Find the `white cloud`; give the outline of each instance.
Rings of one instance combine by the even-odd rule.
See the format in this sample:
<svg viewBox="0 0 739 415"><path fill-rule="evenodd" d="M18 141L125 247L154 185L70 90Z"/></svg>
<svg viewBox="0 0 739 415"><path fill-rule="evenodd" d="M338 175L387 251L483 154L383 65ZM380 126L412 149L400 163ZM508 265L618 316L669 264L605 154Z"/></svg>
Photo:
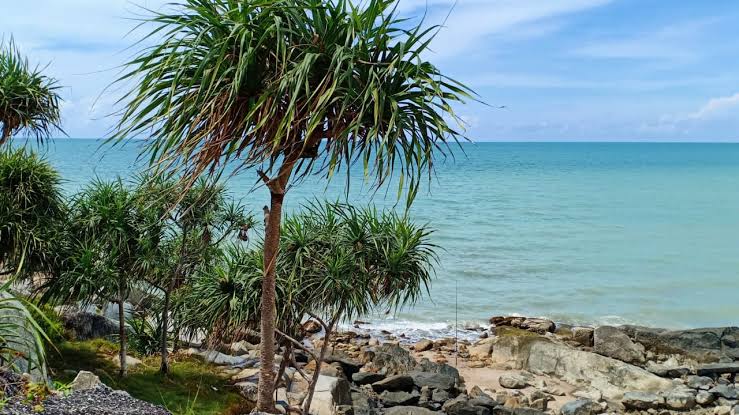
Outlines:
<svg viewBox="0 0 739 415"><path fill-rule="evenodd" d="M739 106L739 93L736 93L730 96L714 98L711 99L697 111L688 116L689 119L700 120L726 115L731 112L731 110Z"/></svg>

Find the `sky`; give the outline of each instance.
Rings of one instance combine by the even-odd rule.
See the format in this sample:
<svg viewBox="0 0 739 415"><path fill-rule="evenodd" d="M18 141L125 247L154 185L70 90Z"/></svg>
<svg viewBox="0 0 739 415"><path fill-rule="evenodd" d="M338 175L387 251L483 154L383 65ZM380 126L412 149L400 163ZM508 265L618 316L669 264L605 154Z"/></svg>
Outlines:
<svg viewBox="0 0 739 415"><path fill-rule="evenodd" d="M468 124L467 136L477 141L739 141L739 2L732 0L399 0L399 12L410 18L443 25L426 58L454 78L474 88L484 103L469 103L456 109ZM71 138L101 138L112 130L117 92L105 88L116 78L121 64L132 55L136 34L129 34L144 11L140 6L159 10L169 0L1 0L0 37L12 36L32 62L48 66L47 73L59 79L63 87L63 128Z"/></svg>

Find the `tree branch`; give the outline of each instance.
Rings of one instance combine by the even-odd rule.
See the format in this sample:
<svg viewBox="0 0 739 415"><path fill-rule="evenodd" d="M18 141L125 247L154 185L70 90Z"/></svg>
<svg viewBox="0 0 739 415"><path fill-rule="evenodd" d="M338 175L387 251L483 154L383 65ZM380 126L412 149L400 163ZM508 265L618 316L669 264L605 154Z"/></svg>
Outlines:
<svg viewBox="0 0 739 415"><path fill-rule="evenodd" d="M307 314L312 318L318 321L324 329L324 330L328 331L329 330L329 326L324 322L325 321L315 314L309 311L306 311L306 315Z"/></svg>
<svg viewBox="0 0 739 415"><path fill-rule="evenodd" d="M282 336L286 339L293 343L295 345L300 349L309 354L313 359L317 361L318 360L316 355L311 351L307 349L304 345L297 340L281 331L280 329L275 328L275 332Z"/></svg>

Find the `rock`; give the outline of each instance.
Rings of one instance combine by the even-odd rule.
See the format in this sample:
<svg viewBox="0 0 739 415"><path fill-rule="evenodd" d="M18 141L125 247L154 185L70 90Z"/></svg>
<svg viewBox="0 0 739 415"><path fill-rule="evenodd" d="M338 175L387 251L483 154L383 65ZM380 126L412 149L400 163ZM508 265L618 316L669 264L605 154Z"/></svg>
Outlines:
<svg viewBox="0 0 739 415"><path fill-rule="evenodd" d="M518 327L529 331L541 334L550 333L554 333L556 326L554 322L550 320L545 319L533 318L526 318Z"/></svg>
<svg viewBox="0 0 739 415"><path fill-rule="evenodd" d="M246 341L241 341L235 342L230 345L230 349L233 354L238 356L248 354L250 351L259 349L258 347Z"/></svg>
<svg viewBox="0 0 739 415"><path fill-rule="evenodd" d="M73 313L62 313L60 317L63 321L64 327L72 339L79 340L87 340L107 337L118 333L118 324L101 315L87 312L75 312Z"/></svg>
<svg viewBox="0 0 739 415"><path fill-rule="evenodd" d="M248 358L241 356L233 356L222 353L215 350L205 351L199 351L194 349L190 349L190 353L202 357L207 363L212 363L216 365L224 365L237 366L246 364Z"/></svg>
<svg viewBox="0 0 739 415"><path fill-rule="evenodd" d="M718 397L722 397L726 399L730 399L733 400L739 398L736 388L732 385L717 385L708 391Z"/></svg>
<svg viewBox="0 0 739 415"><path fill-rule="evenodd" d="M494 408L500 406L500 403L491 397L486 395L482 395L473 398L469 400L469 404L473 406L480 406L485 407L492 410Z"/></svg>
<svg viewBox="0 0 739 415"><path fill-rule="evenodd" d="M442 413L430 410L425 408L412 406L396 406L383 411L384 415L442 415Z"/></svg>
<svg viewBox="0 0 739 415"><path fill-rule="evenodd" d="M514 374L505 374L499 377L499 383L501 387L508 389L521 389L526 388L529 384L528 380L524 377L520 375Z"/></svg>
<svg viewBox="0 0 739 415"><path fill-rule="evenodd" d="M538 336L529 337L518 336L514 337L501 337L496 339L491 357L492 361L497 364L505 364L520 370L527 370L533 373L557 377L571 384L586 382L586 385L599 390L606 399L620 399L626 391L637 390L648 392L660 392L670 390L674 387L671 382L632 365L597 354L576 349L550 339Z"/></svg>
<svg viewBox="0 0 739 415"><path fill-rule="evenodd" d="M556 386L554 386L550 385L543 388L542 387L542 391L548 394L555 396L565 396L566 394L562 389Z"/></svg>
<svg viewBox="0 0 739 415"><path fill-rule="evenodd" d="M171 413L162 407L133 398L126 391L113 390L107 387L100 387L91 389L77 391L64 395L51 394L42 402L38 402L43 414L54 415L110 415L114 414L129 415L171 415ZM5 402L1 411L4 414L35 414L39 412L39 408L32 408L23 402Z"/></svg>
<svg viewBox="0 0 739 415"><path fill-rule="evenodd" d="M531 400L529 404L529 407L543 412L547 410L548 408L548 399L541 398L539 399Z"/></svg>
<svg viewBox="0 0 739 415"><path fill-rule="evenodd" d="M396 344L390 344L386 343L376 348L374 357L371 364L382 373L389 375L408 373L412 371L416 366L416 361L407 350Z"/></svg>
<svg viewBox="0 0 739 415"><path fill-rule="evenodd" d="M622 402L627 409L640 409L638 410L656 409L664 404L664 398L663 398L656 394L647 392L628 392L624 394Z"/></svg>
<svg viewBox="0 0 739 415"><path fill-rule="evenodd" d="M390 391L386 390L380 394L380 398L383 403L386 407L399 406L404 406L413 405L418 403L420 395L407 392L403 391Z"/></svg>
<svg viewBox="0 0 739 415"><path fill-rule="evenodd" d="M313 334L318 333L322 331L322 326L317 321L313 320L308 320L302 324L302 331L309 334Z"/></svg>
<svg viewBox="0 0 739 415"><path fill-rule="evenodd" d="M714 408L714 415L730 415L732 408L728 406L718 406Z"/></svg>
<svg viewBox="0 0 739 415"><path fill-rule="evenodd" d="M594 346L593 351L601 355L609 357L629 363L637 364L646 362L645 355L645 348L640 344L634 342L623 332L616 327L608 326L602 326L594 329Z"/></svg>
<svg viewBox="0 0 739 415"><path fill-rule="evenodd" d="M710 405L714 402L716 398L713 394L709 392L704 390L700 390L696 395L695 399L697 404L704 406Z"/></svg>
<svg viewBox="0 0 739 415"><path fill-rule="evenodd" d="M697 374L700 376L706 376L726 374L739 374L739 362L735 362L733 363L724 363L706 364L702 365L697 368Z"/></svg>
<svg viewBox="0 0 739 415"><path fill-rule="evenodd" d="M258 368L248 368L241 370L236 374L231 377L232 381L239 382L250 380L258 381L260 369Z"/></svg>
<svg viewBox="0 0 739 415"><path fill-rule="evenodd" d="M442 408L443 412L449 415L490 415L490 410L488 407L475 405L468 399L466 395L461 395L456 398L445 402Z"/></svg>
<svg viewBox="0 0 739 415"><path fill-rule="evenodd" d="M577 398L588 400L595 402L600 402L602 399L602 394L599 390L595 389L589 389L583 390L575 391L572 395Z"/></svg>
<svg viewBox="0 0 739 415"><path fill-rule="evenodd" d="M636 326L624 326L620 327L631 339L644 345L646 349L658 354L681 354L703 363L710 363L718 361L723 355L734 359L739 358L739 348L731 345L739 332L739 328L735 327L711 328L705 328L686 330L677 330L673 331Z"/></svg>
<svg viewBox="0 0 739 415"><path fill-rule="evenodd" d="M337 407L343 405L352 405L350 390L350 384L346 379L319 375L311 407L311 415L334 415Z"/></svg>
<svg viewBox="0 0 739 415"><path fill-rule="evenodd" d="M445 390L441 389L434 389L432 392L431 400L435 402L442 403L443 403L452 398L449 392ZM427 390L432 390L426 386Z"/></svg>
<svg viewBox="0 0 739 415"><path fill-rule="evenodd" d="M573 327L571 330L572 336L572 340L581 345L587 347L592 347L594 339L594 329L589 327Z"/></svg>
<svg viewBox="0 0 739 415"><path fill-rule="evenodd" d="M684 366L670 366L649 361L646 366L646 370L658 376L668 378L680 378L684 376L688 375L692 372L691 368Z"/></svg>
<svg viewBox="0 0 739 415"><path fill-rule="evenodd" d="M352 375L352 381L358 385L362 385L371 384L382 380L386 377L381 374L369 372L357 372Z"/></svg>
<svg viewBox="0 0 739 415"><path fill-rule="evenodd" d="M128 368L132 368L137 366L143 363L141 360L131 356L128 355L124 357ZM112 358L109 359L113 362L114 366L120 368L120 359L118 355L110 357Z"/></svg>
<svg viewBox="0 0 739 415"><path fill-rule="evenodd" d="M691 390L674 390L665 395L665 403L668 408L675 410L689 410L696 406L695 392Z"/></svg>
<svg viewBox="0 0 739 415"><path fill-rule="evenodd" d="M99 388L103 385L98 376L88 371L80 371L77 375L73 381L69 386L72 391L81 391Z"/></svg>
<svg viewBox="0 0 739 415"><path fill-rule="evenodd" d="M380 381L372 383L372 388L375 392L392 391L411 391L414 385L414 381L412 377L408 375L396 375L384 379Z"/></svg>
<svg viewBox="0 0 739 415"><path fill-rule="evenodd" d="M234 384L234 385L241 396L245 398L249 402L256 403L258 396L258 386L256 383L243 381L245 382L239 382Z"/></svg>
<svg viewBox="0 0 739 415"><path fill-rule="evenodd" d="M415 371L410 373L414 384L419 388L427 386L433 389L448 390L452 389L455 385L455 378L441 373L421 372Z"/></svg>
<svg viewBox="0 0 739 415"><path fill-rule="evenodd" d="M356 373L358 373L363 364L354 360L345 357L334 355L332 354L325 358L325 362L332 364L338 364L340 368L348 379L352 379L353 375Z"/></svg>
<svg viewBox="0 0 739 415"><path fill-rule="evenodd" d="M587 399L579 399L574 401L570 401L561 407L560 411L562 415L595 415L600 414L604 412L603 408L597 403L591 400Z"/></svg>
<svg viewBox="0 0 739 415"><path fill-rule="evenodd" d="M421 352L430 350L433 346L434 345L433 341L425 339L422 339L413 346L414 350L417 352Z"/></svg>
<svg viewBox="0 0 739 415"><path fill-rule="evenodd" d="M366 391L362 390L353 390L350 395L351 398L354 415L375 415L378 413L376 400L370 398Z"/></svg>
<svg viewBox="0 0 739 415"><path fill-rule="evenodd" d="M696 389L707 390L711 388L713 381L711 378L703 376L697 376L693 375L686 378L686 385L692 389Z"/></svg>
<svg viewBox="0 0 739 415"><path fill-rule="evenodd" d="M486 338L469 347L468 352L471 356L480 359L485 359L489 357L492 351L493 344L495 340L494 338Z"/></svg>

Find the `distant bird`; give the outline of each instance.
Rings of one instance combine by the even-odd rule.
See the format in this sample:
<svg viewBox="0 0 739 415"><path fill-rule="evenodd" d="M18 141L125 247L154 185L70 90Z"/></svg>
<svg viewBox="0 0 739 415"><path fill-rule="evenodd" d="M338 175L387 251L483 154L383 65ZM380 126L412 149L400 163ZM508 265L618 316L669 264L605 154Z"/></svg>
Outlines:
<svg viewBox="0 0 739 415"><path fill-rule="evenodd" d="M263 207L264 217L264 224L265 230L268 226L268 222L270 213L270 209L266 205Z"/></svg>
<svg viewBox="0 0 739 415"><path fill-rule="evenodd" d="M498 109L503 109L508 108L504 105L500 106L499 105Z"/></svg>

